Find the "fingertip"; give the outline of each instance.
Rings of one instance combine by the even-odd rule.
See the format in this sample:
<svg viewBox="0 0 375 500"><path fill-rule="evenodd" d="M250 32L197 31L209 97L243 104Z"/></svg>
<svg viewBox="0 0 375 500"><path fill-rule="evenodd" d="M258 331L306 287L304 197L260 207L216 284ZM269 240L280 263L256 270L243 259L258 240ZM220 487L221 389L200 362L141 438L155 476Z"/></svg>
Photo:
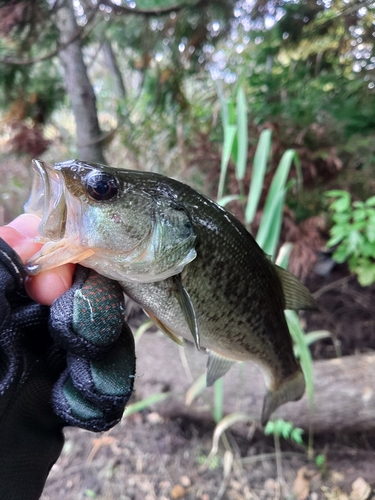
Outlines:
<svg viewBox="0 0 375 500"><path fill-rule="evenodd" d="M68 290L72 284L75 265L73 264L65 264L65 265L43 272L35 276L29 276L26 278L25 285L26 290L30 297L37 302L43 305L51 305L54 301L57 298Z"/></svg>
<svg viewBox="0 0 375 500"><path fill-rule="evenodd" d="M8 227L11 227L17 230L21 234L29 238L34 238L38 233L38 228L41 220L38 216L31 214L22 214L8 224Z"/></svg>

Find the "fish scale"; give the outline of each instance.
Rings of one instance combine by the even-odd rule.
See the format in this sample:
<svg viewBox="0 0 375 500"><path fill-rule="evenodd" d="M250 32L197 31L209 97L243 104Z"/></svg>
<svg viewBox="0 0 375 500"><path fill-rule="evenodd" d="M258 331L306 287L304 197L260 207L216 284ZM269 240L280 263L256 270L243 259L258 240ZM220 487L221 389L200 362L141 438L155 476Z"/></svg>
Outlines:
<svg viewBox="0 0 375 500"><path fill-rule="evenodd" d="M208 386L227 372L234 361L253 361L262 369L268 390L262 412L261 422L265 424L273 411L282 404L302 397L306 385L299 363L294 356L292 342L283 309L315 308L315 303L308 291L297 278L273 264L243 225L229 212L187 185L159 174L117 169L74 160L51 166L36 160L35 166L44 183L45 198L56 191L58 200L44 200L44 210L40 211L40 193L32 193L28 205L42 217L40 228L41 236L48 240L40 252L31 258L27 267L32 274L67 262L77 262L119 282L126 293L145 310L160 329L176 342L182 337L194 341L198 349L202 346L208 350L207 377ZM58 183L61 188L53 190L54 183ZM101 187L96 191L96 179ZM48 226L53 218L53 227Z"/></svg>

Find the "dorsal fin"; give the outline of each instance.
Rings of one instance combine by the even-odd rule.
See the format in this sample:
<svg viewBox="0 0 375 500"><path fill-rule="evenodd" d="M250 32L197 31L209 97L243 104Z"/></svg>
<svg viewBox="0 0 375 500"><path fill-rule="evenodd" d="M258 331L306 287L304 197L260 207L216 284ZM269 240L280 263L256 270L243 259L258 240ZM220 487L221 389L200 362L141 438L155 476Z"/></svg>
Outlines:
<svg viewBox="0 0 375 500"><path fill-rule="evenodd" d="M208 388L213 385L215 381L225 375L236 361L227 358L207 349L208 356L207 365L207 369L206 384Z"/></svg>
<svg viewBox="0 0 375 500"><path fill-rule="evenodd" d="M278 275L281 282L285 300L285 309L297 310L302 309L318 309L317 303L309 291L301 282L298 278L289 272L274 264L274 267Z"/></svg>

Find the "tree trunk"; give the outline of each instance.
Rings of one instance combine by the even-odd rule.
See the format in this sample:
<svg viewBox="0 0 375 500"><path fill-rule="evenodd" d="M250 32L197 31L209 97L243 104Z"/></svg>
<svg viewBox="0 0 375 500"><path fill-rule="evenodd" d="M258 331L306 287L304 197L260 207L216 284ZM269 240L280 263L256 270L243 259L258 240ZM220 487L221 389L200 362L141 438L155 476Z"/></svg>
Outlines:
<svg viewBox="0 0 375 500"><path fill-rule="evenodd" d="M83 59L81 41L79 37L58 53L64 69L66 88L69 96L76 124L77 145L79 158L81 160L106 164L101 140L102 134L100 129L98 120L95 95L87 74L87 69ZM59 32L59 38L60 44L66 43L73 38L78 29L72 0L64 0L57 12L57 25Z"/></svg>
<svg viewBox="0 0 375 500"><path fill-rule="evenodd" d="M315 432L355 432L375 429L375 354L348 356L336 359L314 362L315 407L312 416L312 424ZM137 361L136 398L141 399L158 392L172 391L174 395L155 407L155 411L166 416L187 415L193 418L203 420L212 420L211 412L213 399L213 388L207 389L188 407L184 404L185 395L193 380L205 371L206 356L194 349L192 345L186 346L183 353L179 352L179 347L166 338L153 334L145 334L137 347ZM251 363L243 363L232 368L224 378L224 414L235 412L244 412L259 419L266 389L261 372ZM309 405L306 394L300 401L286 404L279 408L272 418L279 417L293 422L295 426L308 430L310 423Z"/></svg>
<svg viewBox="0 0 375 500"><path fill-rule="evenodd" d="M113 78L114 86L116 93L118 98L126 98L126 91L124 83L121 72L119 67L111 44L108 40L104 40L102 46L102 50L104 57L105 63L109 70Z"/></svg>

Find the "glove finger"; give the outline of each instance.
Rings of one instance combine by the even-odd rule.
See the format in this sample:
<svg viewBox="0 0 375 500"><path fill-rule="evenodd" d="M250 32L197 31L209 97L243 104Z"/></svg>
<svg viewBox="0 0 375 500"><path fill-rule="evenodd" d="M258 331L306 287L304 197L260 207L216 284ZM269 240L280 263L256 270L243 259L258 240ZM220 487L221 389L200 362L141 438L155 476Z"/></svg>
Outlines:
<svg viewBox="0 0 375 500"><path fill-rule="evenodd" d="M128 325L124 324L122 335L109 352L100 360L88 360L72 354L68 354L68 367L54 388L52 399L55 412L69 424L93 431L101 431L109 429L121 419L126 404L133 390L135 371L135 356L133 335Z"/></svg>
<svg viewBox="0 0 375 500"><path fill-rule="evenodd" d="M117 282L104 277L91 270L77 265L73 286L53 303L51 307L50 326L51 334L56 342L69 352L90 359L101 357L105 351L111 347L121 334L125 312L123 291Z"/></svg>

